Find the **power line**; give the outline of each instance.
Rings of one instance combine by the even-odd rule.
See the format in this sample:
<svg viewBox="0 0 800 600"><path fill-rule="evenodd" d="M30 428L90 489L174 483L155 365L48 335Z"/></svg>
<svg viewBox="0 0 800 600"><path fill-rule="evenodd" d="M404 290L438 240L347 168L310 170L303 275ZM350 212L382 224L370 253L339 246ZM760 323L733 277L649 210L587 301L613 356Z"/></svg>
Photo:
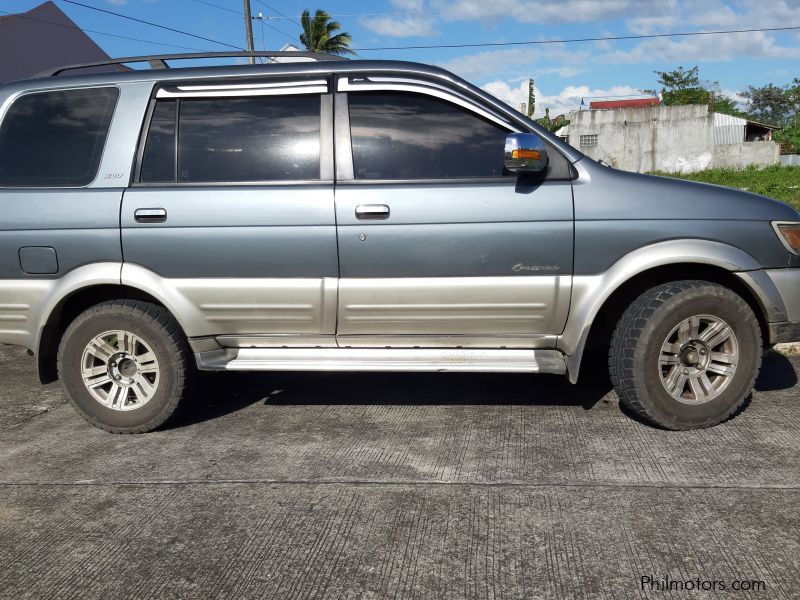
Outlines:
<svg viewBox="0 0 800 600"><path fill-rule="evenodd" d="M0 14L7 15L60 27L116 38L162 46L194 51L201 52L204 50L195 48L142 39L116 34L109 33L80 27L63 23L59 23L33 17L18 13L12 13L0 10Z"/></svg>
<svg viewBox="0 0 800 600"><path fill-rule="evenodd" d="M279 18L270 16L261 18L253 17L254 20L260 20L262 25L262 33L264 26L268 27L283 35L291 40L295 40L295 37L276 27L264 21ZM191 0L197 3L216 8L236 15L240 17L245 16L242 12L209 2L205 0Z"/></svg>
<svg viewBox="0 0 800 600"><path fill-rule="evenodd" d="M294 42L297 39L296 36L293 36L281 30L274 26L264 21L268 18L264 17L260 19L262 24L270 28L283 35Z"/></svg>
<svg viewBox="0 0 800 600"><path fill-rule="evenodd" d="M239 50L244 50L240 47L213 39L166 26L129 16L123 14L97 7L81 3L74 0L62 0L63 2L122 18L162 29L176 33L188 36Z"/></svg>
<svg viewBox="0 0 800 600"><path fill-rule="evenodd" d="M216 8L242 17L243 13L240 11L226 7L202 0L191 0L197 3Z"/></svg>
<svg viewBox="0 0 800 600"><path fill-rule="evenodd" d="M328 15L332 18L351 17L369 17L392 16L404 16L422 14L439 14L446 11L440 10L418 10L416 11L401 11L387 12L365 13L338 13ZM275 19L283 19L295 21L295 17L288 16L282 13L277 13L281 16L271 17ZM256 1L268 6L259 0ZM470 12L468 11L458 11L461 12Z"/></svg>
<svg viewBox="0 0 800 600"><path fill-rule="evenodd" d="M262 0L256 0L257 2L278 15L280 17L270 17L273 18L284 18L289 20L301 27L302 27L301 23L296 20L292 17L290 17L267 4Z"/></svg>
<svg viewBox="0 0 800 600"><path fill-rule="evenodd" d="M508 42L449 44L402 46L375 47L365 48L353 48L353 50L361 52L366 51L398 50L425 49L454 48L493 47L531 45L559 44L600 41L613 41L643 39L678 37L700 36L730 34L762 32L770 32L800 30L799 26L729 30L724 30L700 32L684 32L619 36L593 37L553 40L520 41Z"/></svg>

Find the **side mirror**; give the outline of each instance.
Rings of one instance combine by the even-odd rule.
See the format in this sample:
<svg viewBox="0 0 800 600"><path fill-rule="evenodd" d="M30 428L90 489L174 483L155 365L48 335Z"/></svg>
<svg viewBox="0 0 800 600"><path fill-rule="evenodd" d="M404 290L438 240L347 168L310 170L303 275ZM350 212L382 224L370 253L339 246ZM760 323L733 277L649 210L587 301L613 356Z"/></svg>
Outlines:
<svg viewBox="0 0 800 600"><path fill-rule="evenodd" d="M504 166L508 171L516 173L528 173L543 172L547 169L548 159L544 145L539 137L532 133L512 133L507 136L505 145Z"/></svg>

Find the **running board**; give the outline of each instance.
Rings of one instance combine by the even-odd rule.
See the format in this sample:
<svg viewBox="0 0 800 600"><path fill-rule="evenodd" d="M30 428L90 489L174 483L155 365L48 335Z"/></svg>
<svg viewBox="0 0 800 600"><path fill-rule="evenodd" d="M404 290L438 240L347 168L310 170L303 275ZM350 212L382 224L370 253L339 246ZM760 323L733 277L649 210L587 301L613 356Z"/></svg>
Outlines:
<svg viewBox="0 0 800 600"><path fill-rule="evenodd" d="M513 372L566 374L566 364L562 353L556 350L466 349L437 349L421 348L408 349L298 348L249 348L238 350L236 357L217 366L222 369L234 371L390 371L413 372ZM213 368L207 361L207 367Z"/></svg>

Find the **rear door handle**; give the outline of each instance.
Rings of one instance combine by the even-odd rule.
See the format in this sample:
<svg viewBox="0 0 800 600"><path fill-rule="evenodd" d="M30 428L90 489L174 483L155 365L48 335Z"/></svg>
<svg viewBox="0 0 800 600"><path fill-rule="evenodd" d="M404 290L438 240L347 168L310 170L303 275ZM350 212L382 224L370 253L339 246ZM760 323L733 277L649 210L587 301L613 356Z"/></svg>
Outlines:
<svg viewBox="0 0 800 600"><path fill-rule="evenodd" d="M162 223L167 221L167 211L162 208L141 208L134 211L134 218L137 223Z"/></svg>
<svg viewBox="0 0 800 600"><path fill-rule="evenodd" d="M380 204L374 204L370 205L358 205L355 209L355 215L357 219L387 219L390 215L390 209L388 205Z"/></svg>

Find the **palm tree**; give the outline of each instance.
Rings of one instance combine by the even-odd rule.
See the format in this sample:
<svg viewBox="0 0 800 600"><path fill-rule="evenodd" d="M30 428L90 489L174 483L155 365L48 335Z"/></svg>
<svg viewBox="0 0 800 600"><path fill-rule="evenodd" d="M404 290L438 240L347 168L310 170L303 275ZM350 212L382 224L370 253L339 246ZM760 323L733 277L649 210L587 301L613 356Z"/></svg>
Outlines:
<svg viewBox="0 0 800 600"><path fill-rule="evenodd" d="M303 32L300 36L300 41L308 51L340 55L345 54L356 54L349 47L352 37L346 32L335 34L341 27L340 23L331 20L330 15L325 11L317 9L313 18L308 10L304 10L301 17L301 23Z"/></svg>

